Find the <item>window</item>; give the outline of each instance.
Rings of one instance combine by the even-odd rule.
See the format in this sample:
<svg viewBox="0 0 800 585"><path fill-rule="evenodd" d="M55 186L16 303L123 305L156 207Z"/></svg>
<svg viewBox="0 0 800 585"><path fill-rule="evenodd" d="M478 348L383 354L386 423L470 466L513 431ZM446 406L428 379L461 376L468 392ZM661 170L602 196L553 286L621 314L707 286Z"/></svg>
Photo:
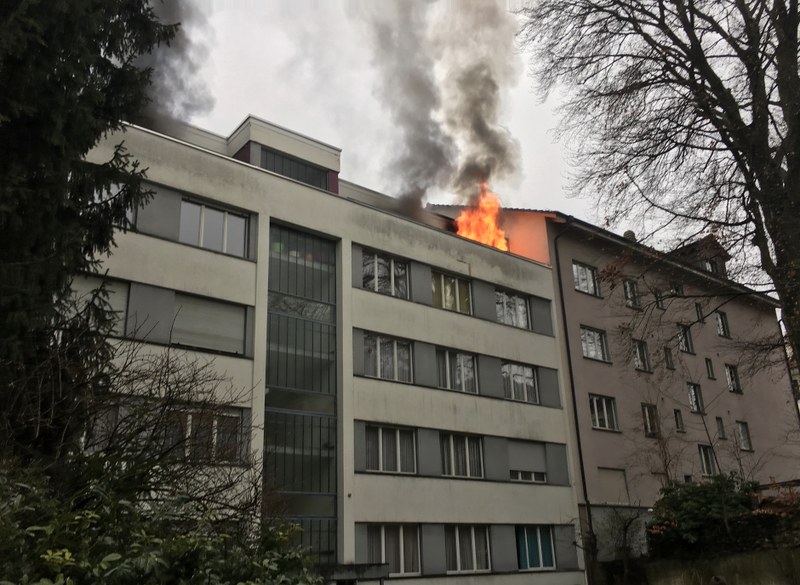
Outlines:
<svg viewBox="0 0 800 585"><path fill-rule="evenodd" d="M505 398L515 400L538 404L539 400L536 376L536 371L534 367L510 362L503 362L501 368Z"/></svg>
<svg viewBox="0 0 800 585"><path fill-rule="evenodd" d="M609 361L609 355L606 335L605 331L599 330L584 326L581 326L580 333L582 348L584 357L604 361Z"/></svg>
<svg viewBox="0 0 800 585"><path fill-rule="evenodd" d="M599 282L596 268L588 265L582 264L574 261L572 266L575 290L599 297L601 295Z"/></svg>
<svg viewBox="0 0 800 585"><path fill-rule="evenodd" d="M242 410L232 409L221 412L210 409L205 411L175 410L166 413L165 444L165 451L169 458L175 460L189 460L223 463L242 463L244 459L245 430L242 424Z"/></svg>
<svg viewBox="0 0 800 585"><path fill-rule="evenodd" d="M556 569L553 541L553 531L551 526L516 526L516 533L519 570L533 570Z"/></svg>
<svg viewBox="0 0 800 585"><path fill-rule="evenodd" d="M717 430L717 437L720 439L727 439L725 427L723 419L720 417L716 417L715 419Z"/></svg>
<svg viewBox="0 0 800 585"><path fill-rule="evenodd" d="M589 394L592 427L597 429L614 430L618 429L615 403L615 399L607 396L595 395Z"/></svg>
<svg viewBox="0 0 800 585"><path fill-rule="evenodd" d="M408 382L412 382L411 346L410 342L366 332L364 336L365 365L365 375L382 379Z"/></svg>
<svg viewBox="0 0 800 585"><path fill-rule="evenodd" d="M707 377L712 380L715 379L715 373L712 360L710 358L706 358L705 361L706 368L707 372Z"/></svg>
<svg viewBox="0 0 800 585"><path fill-rule="evenodd" d="M740 449L746 451L753 451L752 444L749 429L748 423L743 421L736 421L737 433L738 440Z"/></svg>
<svg viewBox="0 0 800 585"><path fill-rule="evenodd" d="M510 479L514 481L541 483L546 483L547 479L546 472L538 471L510 470Z"/></svg>
<svg viewBox="0 0 800 585"><path fill-rule="evenodd" d="M408 263L384 254L365 250L362 254L362 280L363 288L372 291L405 299L408 299Z"/></svg>
<svg viewBox="0 0 800 585"><path fill-rule="evenodd" d="M471 302L469 281L441 273L433 272L432 277L433 304L435 307L467 314L471 314Z"/></svg>
<svg viewBox="0 0 800 585"><path fill-rule="evenodd" d="M445 530L446 567L447 573L462 573L486 571L490 571L489 541L488 530L486 526L457 525L446 525Z"/></svg>
<svg viewBox="0 0 800 585"><path fill-rule="evenodd" d="M710 476L716 474L716 463L712 447L708 445L698 445L701 464L702 474L705 476Z"/></svg>
<svg viewBox="0 0 800 585"><path fill-rule="evenodd" d="M657 406L653 404L642 403L642 407L643 423L645 436L650 437L654 437L658 435L659 425L657 410Z"/></svg>
<svg viewBox="0 0 800 585"><path fill-rule="evenodd" d="M681 324L678 324L678 341L679 349L684 352L690 353L694 353L693 341L691 334L690 326Z"/></svg>
<svg viewBox="0 0 800 585"><path fill-rule="evenodd" d="M436 350L438 374L438 387L447 389L476 394L478 393L475 360L475 355L440 348Z"/></svg>
<svg viewBox="0 0 800 585"><path fill-rule="evenodd" d="M415 435L413 430L385 427L367 426L365 430L366 454L366 469L372 471L393 472L415 474L416 469Z"/></svg>
<svg viewBox="0 0 800 585"><path fill-rule="evenodd" d="M709 258L711 259L706 259L702 260L702 265L703 269L714 274L719 274L719 265L717 259L713 258Z"/></svg>
<svg viewBox="0 0 800 585"><path fill-rule="evenodd" d="M679 409L674 409L674 418L676 430L678 432L685 432L684 421L683 422L682 411Z"/></svg>
<svg viewBox="0 0 800 585"><path fill-rule="evenodd" d="M716 318L717 330L718 335L724 337L730 337L730 332L729 325L726 313L722 311L716 311L715 314Z"/></svg>
<svg viewBox="0 0 800 585"><path fill-rule="evenodd" d="M443 475L465 477L483 477L483 463L482 442L480 437L445 433L440 433L440 441Z"/></svg>
<svg viewBox="0 0 800 585"><path fill-rule="evenodd" d="M244 215L235 213L187 200L183 200L181 204L179 236L180 242L240 257L246 257L248 235L247 231L248 218Z"/></svg>
<svg viewBox="0 0 800 585"><path fill-rule="evenodd" d="M690 410L695 413L704 413L704 403L701 388L699 384L691 383L687 383L687 388L689 399Z"/></svg>
<svg viewBox="0 0 800 585"><path fill-rule="evenodd" d="M262 148L261 159L261 167L267 170L324 190L328 190L327 170L286 154L282 153L266 148Z"/></svg>
<svg viewBox="0 0 800 585"><path fill-rule="evenodd" d="M635 308L641 308L641 302L638 287L638 283L634 280L627 279L623 283L625 303L628 307Z"/></svg>
<svg viewBox="0 0 800 585"><path fill-rule="evenodd" d="M683 286L684 285L674 282L670 284L670 288L669 292L671 296L677 297L681 297L684 295Z"/></svg>
<svg viewBox="0 0 800 585"><path fill-rule="evenodd" d="M367 525L368 562L378 564L388 564L389 575L398 575L419 574L420 566L419 529L417 525L405 524L401 525Z"/></svg>
<svg viewBox="0 0 800 585"><path fill-rule="evenodd" d="M527 297L514 293L498 290L495 291L495 300L497 320L500 323L522 328L530 328Z"/></svg>
<svg viewBox="0 0 800 585"><path fill-rule="evenodd" d="M725 368L727 383L728 391L736 393L741 393L742 389L738 372L737 366L729 364L725 364Z"/></svg>
<svg viewBox="0 0 800 585"><path fill-rule="evenodd" d="M664 363L666 368L674 370L675 368L673 356L671 348L665 346L664 351Z"/></svg>
<svg viewBox="0 0 800 585"><path fill-rule="evenodd" d="M656 308L663 310L666 308L664 301L663 291L659 289L654 289L653 293L654 293L655 304Z"/></svg>
<svg viewBox="0 0 800 585"><path fill-rule="evenodd" d="M245 354L246 310L244 306L176 293L175 298L175 306L176 312L172 328L171 339L176 344L237 354Z"/></svg>
<svg viewBox="0 0 800 585"><path fill-rule="evenodd" d="M651 371L651 367L649 353L647 343L641 340L633 340L634 357L634 361L636 369L644 371Z"/></svg>
<svg viewBox="0 0 800 585"><path fill-rule="evenodd" d="M695 303L695 309L696 313L697 321L702 323L705 322L705 316L703 308L701 304L699 303Z"/></svg>

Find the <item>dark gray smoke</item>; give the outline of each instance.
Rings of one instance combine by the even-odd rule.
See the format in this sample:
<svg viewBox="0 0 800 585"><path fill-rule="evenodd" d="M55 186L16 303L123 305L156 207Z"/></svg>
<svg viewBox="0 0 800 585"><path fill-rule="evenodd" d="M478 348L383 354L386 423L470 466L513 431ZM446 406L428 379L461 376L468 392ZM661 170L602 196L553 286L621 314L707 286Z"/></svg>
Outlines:
<svg viewBox="0 0 800 585"><path fill-rule="evenodd" d="M138 66L152 68L151 86L149 92L150 102L137 123L168 134L177 122L189 120L192 116L207 113L214 106L214 101L199 72L208 55L208 43L197 41L209 34L205 16L192 0L152 0L153 9L161 24L179 24L175 35L168 45L162 44L136 62Z"/></svg>
<svg viewBox="0 0 800 585"><path fill-rule="evenodd" d="M519 158L518 144L500 124L502 99L506 91L516 80L520 71L514 43L517 21L500 0L462 0L458 2L421 0L385 0L380 3L380 12L372 12L367 19L374 47L374 60L380 79L376 92L388 109L403 140L398 144L391 170L398 179L399 194L418 207L429 188L450 189L464 199L476 191L478 181L497 179L513 175L517 171Z"/></svg>

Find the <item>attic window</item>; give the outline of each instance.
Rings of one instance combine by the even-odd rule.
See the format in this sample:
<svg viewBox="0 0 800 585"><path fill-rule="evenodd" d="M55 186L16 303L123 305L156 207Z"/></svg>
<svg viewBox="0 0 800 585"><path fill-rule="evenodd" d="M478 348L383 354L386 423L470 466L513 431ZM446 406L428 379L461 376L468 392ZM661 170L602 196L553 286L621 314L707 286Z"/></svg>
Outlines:
<svg viewBox="0 0 800 585"><path fill-rule="evenodd" d="M263 147L261 157L261 167L267 170L324 190L328 189L327 171L326 170L294 157L265 147Z"/></svg>
<svg viewBox="0 0 800 585"><path fill-rule="evenodd" d="M702 260L702 265L703 269L713 274L718 274L720 273L718 260L715 258L711 258Z"/></svg>

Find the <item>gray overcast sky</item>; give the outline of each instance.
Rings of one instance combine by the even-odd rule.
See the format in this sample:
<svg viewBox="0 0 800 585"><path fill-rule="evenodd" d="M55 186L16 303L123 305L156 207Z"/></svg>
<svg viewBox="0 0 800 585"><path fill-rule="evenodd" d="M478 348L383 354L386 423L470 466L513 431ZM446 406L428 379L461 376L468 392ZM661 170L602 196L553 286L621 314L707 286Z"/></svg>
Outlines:
<svg viewBox="0 0 800 585"><path fill-rule="evenodd" d="M371 0L198 0L207 16L206 25L190 32L209 53L202 58L202 74L216 103L211 111L193 118L192 123L219 134L228 135L248 113L343 149L341 178L392 195L394 183L388 169L398 134L376 92L376 75L372 60L374 53L360 13ZM540 105L526 73L525 55L518 54L520 75L516 85L508 89L501 121L520 144L522 161L519 177L491 185L506 206L554 209L597 222L592 202L584 198L567 198L564 191L568 169L552 131L557 121L549 104ZM434 203L454 202L450 194L440 193L431 197ZM457 0L441 0L450 3L450 9L464 9Z"/></svg>

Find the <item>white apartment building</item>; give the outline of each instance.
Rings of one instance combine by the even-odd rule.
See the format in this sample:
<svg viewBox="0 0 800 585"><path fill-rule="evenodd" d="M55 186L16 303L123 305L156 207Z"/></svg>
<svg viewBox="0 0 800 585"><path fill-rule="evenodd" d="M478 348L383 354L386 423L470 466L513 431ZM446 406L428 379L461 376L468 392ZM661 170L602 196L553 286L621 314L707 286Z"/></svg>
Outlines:
<svg viewBox="0 0 800 585"><path fill-rule="evenodd" d="M213 425L214 457L222 464L239 464L241 452L263 458L265 488L280 495L287 516L303 526L303 541L313 549L330 581L392 581L577 585L585 580L576 544L579 510L566 389L563 384L562 343L557 335L554 278L550 266L462 239L445 229L442 219L431 214L423 223L399 214L395 200L338 179L340 150L249 116L227 139L187 125L173 138L135 126L109 137L90 153L89 160L105 161L120 140L146 170L154 198L134 215L132 229L116 236L118 246L104 264L111 276L112 303L124 316L121 335L140 339L157 351L169 345L213 361L241 393L224 417L195 423Z"/></svg>

